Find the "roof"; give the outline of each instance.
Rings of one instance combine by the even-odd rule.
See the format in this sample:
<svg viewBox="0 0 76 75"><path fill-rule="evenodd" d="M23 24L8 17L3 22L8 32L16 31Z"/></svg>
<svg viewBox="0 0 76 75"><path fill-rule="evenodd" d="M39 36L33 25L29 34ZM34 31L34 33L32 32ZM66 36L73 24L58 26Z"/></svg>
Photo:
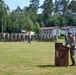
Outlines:
<svg viewBox="0 0 76 75"><path fill-rule="evenodd" d="M67 30L73 28L75 26L69 26L65 27L62 27L63 30Z"/></svg>
<svg viewBox="0 0 76 75"><path fill-rule="evenodd" d="M51 30L56 28L58 27L44 27L40 29L44 30Z"/></svg>

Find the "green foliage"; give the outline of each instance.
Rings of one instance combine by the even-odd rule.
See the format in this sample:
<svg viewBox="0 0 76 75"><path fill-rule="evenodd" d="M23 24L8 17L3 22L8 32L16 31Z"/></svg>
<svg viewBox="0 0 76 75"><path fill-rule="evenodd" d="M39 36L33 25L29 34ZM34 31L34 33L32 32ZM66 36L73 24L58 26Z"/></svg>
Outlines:
<svg viewBox="0 0 76 75"><path fill-rule="evenodd" d="M43 10L44 15L43 20L43 21L45 25L49 25L49 24L51 20L51 16L53 15L51 15L53 11L53 1L51 0L45 0L42 6L41 7Z"/></svg>
<svg viewBox="0 0 76 75"><path fill-rule="evenodd" d="M43 12L45 15L46 13L48 17L52 12L53 10L53 1L51 0L45 0L42 6L43 10Z"/></svg>
<svg viewBox="0 0 76 75"><path fill-rule="evenodd" d="M54 5L54 11L58 13L60 14L58 15L64 15L65 16L68 12L68 8L69 0L55 0Z"/></svg>
<svg viewBox="0 0 76 75"><path fill-rule="evenodd" d="M67 24L67 19L66 21L65 17L61 16L60 18L59 16L59 23L60 27L66 26Z"/></svg>
<svg viewBox="0 0 76 75"><path fill-rule="evenodd" d="M37 13L39 6L39 0L30 0L30 4L29 9L33 11L35 13Z"/></svg>
<svg viewBox="0 0 76 75"><path fill-rule="evenodd" d="M76 0L72 0L68 7L68 8L72 13L76 13Z"/></svg>
<svg viewBox="0 0 76 75"><path fill-rule="evenodd" d="M11 15L10 19L11 18L13 30L20 29L28 30L29 31L33 30L34 25L33 27L33 21L32 21L27 13L21 13L14 11L12 13L11 11L10 17Z"/></svg>
<svg viewBox="0 0 76 75"><path fill-rule="evenodd" d="M38 22L36 22L35 25L35 31L37 34L41 32L41 30L40 26Z"/></svg>
<svg viewBox="0 0 76 75"><path fill-rule="evenodd" d="M2 30L5 31L7 19L9 18L7 18L8 16L9 7L5 4L3 0L0 0L0 32L2 32ZM3 24L3 29L2 27Z"/></svg>
<svg viewBox="0 0 76 75"><path fill-rule="evenodd" d="M75 22L76 19L72 16L74 15L68 15L65 17L67 21L67 25L71 26L73 26L71 25L76 26L76 20Z"/></svg>
<svg viewBox="0 0 76 75"><path fill-rule="evenodd" d="M59 17L60 17L56 12L52 17L50 24L50 25L55 26L59 26Z"/></svg>
<svg viewBox="0 0 76 75"><path fill-rule="evenodd" d="M24 25L24 29L28 31L33 31L34 29L33 30L34 26L33 23L29 18L25 18L24 22L25 20Z"/></svg>
<svg viewBox="0 0 76 75"><path fill-rule="evenodd" d="M59 38L61 39L65 39L66 35L61 33Z"/></svg>
<svg viewBox="0 0 76 75"><path fill-rule="evenodd" d="M38 21L37 20L37 14L32 11L33 10L28 10L30 11L27 11L31 20L34 22Z"/></svg>
<svg viewBox="0 0 76 75"><path fill-rule="evenodd" d="M40 27L44 27L45 26L44 21L43 17L44 19L44 13L40 13L42 14L38 14L37 22L39 23Z"/></svg>

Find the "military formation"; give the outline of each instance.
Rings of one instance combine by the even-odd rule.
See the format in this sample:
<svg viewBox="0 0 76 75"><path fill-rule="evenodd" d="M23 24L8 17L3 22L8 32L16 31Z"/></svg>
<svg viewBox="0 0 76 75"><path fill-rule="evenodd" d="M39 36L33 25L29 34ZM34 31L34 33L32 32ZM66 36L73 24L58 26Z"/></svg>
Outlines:
<svg viewBox="0 0 76 75"><path fill-rule="evenodd" d="M37 41L48 42L52 42L57 41L57 38L59 38L55 35L37 35L35 36Z"/></svg>
<svg viewBox="0 0 76 75"><path fill-rule="evenodd" d="M7 42L16 42L20 41L18 42L23 41L28 41L29 39L29 35L22 34L10 33L11 34L7 33L3 33L3 35L1 32L0 37L0 41ZM57 38L59 38L55 35L43 35L38 34L34 35L31 35L30 37L31 41L37 41L46 42L50 42L57 41Z"/></svg>
<svg viewBox="0 0 76 75"><path fill-rule="evenodd" d="M7 42L7 41L10 42L23 41L25 40L25 35L23 34L13 34L3 33L5 34L0 34L0 41Z"/></svg>

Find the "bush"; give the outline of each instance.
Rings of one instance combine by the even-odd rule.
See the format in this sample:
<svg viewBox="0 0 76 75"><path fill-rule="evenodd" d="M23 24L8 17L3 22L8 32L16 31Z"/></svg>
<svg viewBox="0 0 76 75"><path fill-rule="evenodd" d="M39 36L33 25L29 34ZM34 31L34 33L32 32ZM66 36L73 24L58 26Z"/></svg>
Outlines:
<svg viewBox="0 0 76 75"><path fill-rule="evenodd" d="M67 36L64 34L60 34L60 37L58 38L63 39Z"/></svg>

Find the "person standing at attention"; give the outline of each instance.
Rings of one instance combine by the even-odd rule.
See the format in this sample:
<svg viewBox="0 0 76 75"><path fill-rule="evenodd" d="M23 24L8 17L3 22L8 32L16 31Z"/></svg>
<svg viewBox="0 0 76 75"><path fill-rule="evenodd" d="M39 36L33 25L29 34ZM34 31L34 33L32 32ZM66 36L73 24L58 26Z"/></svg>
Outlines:
<svg viewBox="0 0 76 75"><path fill-rule="evenodd" d="M31 43L31 33L29 31L28 38L28 43L32 44Z"/></svg>

